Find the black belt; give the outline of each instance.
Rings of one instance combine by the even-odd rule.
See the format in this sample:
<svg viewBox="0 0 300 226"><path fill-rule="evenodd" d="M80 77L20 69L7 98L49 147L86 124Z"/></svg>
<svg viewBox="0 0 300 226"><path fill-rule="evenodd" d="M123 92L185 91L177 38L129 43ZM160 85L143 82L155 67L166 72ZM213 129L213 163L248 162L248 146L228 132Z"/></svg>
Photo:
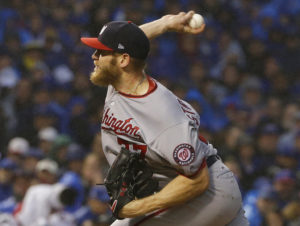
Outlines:
<svg viewBox="0 0 300 226"><path fill-rule="evenodd" d="M216 155L212 155L208 157L207 156L206 162L208 167L212 166L216 161L221 159L220 156Z"/></svg>

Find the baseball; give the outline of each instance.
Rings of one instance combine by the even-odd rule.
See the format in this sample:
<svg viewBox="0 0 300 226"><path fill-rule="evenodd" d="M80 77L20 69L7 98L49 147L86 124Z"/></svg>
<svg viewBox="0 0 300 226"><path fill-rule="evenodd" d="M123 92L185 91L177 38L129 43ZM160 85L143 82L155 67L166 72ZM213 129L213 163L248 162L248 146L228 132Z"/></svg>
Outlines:
<svg viewBox="0 0 300 226"><path fill-rule="evenodd" d="M192 28L197 28L201 27L204 22L204 18L199 14L194 14L190 21L189 22L189 26Z"/></svg>

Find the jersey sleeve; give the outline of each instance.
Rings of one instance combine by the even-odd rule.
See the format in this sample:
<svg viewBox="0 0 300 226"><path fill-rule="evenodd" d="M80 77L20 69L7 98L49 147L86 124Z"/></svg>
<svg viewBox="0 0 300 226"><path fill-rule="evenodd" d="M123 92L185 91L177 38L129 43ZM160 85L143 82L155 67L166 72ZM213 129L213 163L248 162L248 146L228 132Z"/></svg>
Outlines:
<svg viewBox="0 0 300 226"><path fill-rule="evenodd" d="M169 162L172 167L174 167L177 172L186 176L191 176L198 172L201 168L205 166L205 158L209 151L209 145L203 139L199 139L198 132L197 128L191 125L187 122L184 122L172 127L167 129L157 137L153 146L156 152L166 160Z"/></svg>

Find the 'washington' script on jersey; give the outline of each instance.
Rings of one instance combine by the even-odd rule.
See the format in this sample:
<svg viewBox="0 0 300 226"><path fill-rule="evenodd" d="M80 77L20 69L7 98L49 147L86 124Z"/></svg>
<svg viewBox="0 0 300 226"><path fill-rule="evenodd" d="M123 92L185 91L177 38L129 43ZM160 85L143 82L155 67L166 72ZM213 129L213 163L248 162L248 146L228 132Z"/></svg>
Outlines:
<svg viewBox="0 0 300 226"><path fill-rule="evenodd" d="M136 138L140 138L140 136L138 133L139 129L141 129L137 126L134 126L131 121L132 121L133 118L129 118L124 120L120 120L115 117L113 113L109 114L110 108L108 108L105 113L102 120L102 124L101 128L105 130L109 130L114 132L115 134L119 135L123 135L132 137Z"/></svg>

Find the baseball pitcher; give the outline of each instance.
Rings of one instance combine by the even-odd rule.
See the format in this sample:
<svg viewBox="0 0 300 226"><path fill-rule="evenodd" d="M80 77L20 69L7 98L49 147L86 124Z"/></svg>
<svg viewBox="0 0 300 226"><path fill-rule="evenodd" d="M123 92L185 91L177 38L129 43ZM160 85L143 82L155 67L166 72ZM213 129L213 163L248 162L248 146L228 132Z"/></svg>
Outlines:
<svg viewBox="0 0 300 226"><path fill-rule="evenodd" d="M161 226L174 225L205 226L243 226L248 224L243 211L240 191L233 174L223 163L217 154L217 150L198 133L200 119L198 114L191 105L175 96L172 92L150 76L144 73L144 68L150 47L149 40L168 31L173 31L194 34L199 34L204 30L205 24L198 28L189 27L189 22L195 12L191 11L187 13L182 12L176 15L168 15L139 27L130 21L114 21L103 26L97 38L81 38L82 43L96 49L92 57L95 67L90 78L95 85L108 87L101 127L103 148L106 157L111 167L105 180L105 184L111 199L111 208L114 215L117 219L112 226L125 225L154 225Z"/></svg>

